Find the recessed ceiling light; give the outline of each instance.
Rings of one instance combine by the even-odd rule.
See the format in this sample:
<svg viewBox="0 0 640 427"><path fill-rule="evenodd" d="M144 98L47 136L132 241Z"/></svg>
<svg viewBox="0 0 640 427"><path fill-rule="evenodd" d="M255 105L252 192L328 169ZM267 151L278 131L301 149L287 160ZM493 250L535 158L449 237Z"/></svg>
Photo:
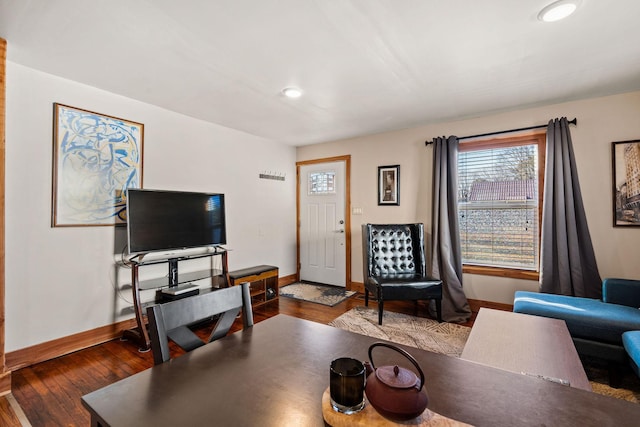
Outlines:
<svg viewBox="0 0 640 427"><path fill-rule="evenodd" d="M302 90L296 87L287 87L282 90L282 92L286 97L291 98L298 98L303 94Z"/></svg>
<svg viewBox="0 0 640 427"><path fill-rule="evenodd" d="M574 13L580 4L582 0L559 0L548 5L542 9L538 15L538 19L545 22L554 22L565 18Z"/></svg>

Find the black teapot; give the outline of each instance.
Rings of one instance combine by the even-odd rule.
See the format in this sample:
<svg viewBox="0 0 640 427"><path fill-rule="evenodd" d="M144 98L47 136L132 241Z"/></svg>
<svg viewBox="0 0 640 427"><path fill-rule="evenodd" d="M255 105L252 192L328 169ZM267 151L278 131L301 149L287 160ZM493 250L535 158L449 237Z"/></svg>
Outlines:
<svg viewBox="0 0 640 427"><path fill-rule="evenodd" d="M391 344L379 342L371 345L368 351L370 363L365 363L367 370L367 377L365 391L368 401L380 414L391 420L407 420L418 417L427 408L428 399L424 386L424 374L417 361L406 351ZM407 358L414 366L419 373L419 379L413 371L395 365L376 368L372 357L372 350L376 347L386 347L398 352Z"/></svg>

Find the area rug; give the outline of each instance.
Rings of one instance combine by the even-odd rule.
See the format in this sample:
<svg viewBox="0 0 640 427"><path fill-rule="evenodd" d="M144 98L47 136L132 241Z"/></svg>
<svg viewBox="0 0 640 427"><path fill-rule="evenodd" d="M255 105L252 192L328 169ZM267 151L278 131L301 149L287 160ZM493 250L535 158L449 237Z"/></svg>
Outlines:
<svg viewBox="0 0 640 427"><path fill-rule="evenodd" d="M329 325L364 335L455 357L459 357L468 338L471 328L446 322L439 323L435 320L386 311L384 313L383 325L378 325L378 315L377 310L361 306L352 309L330 322ZM621 388L613 388L608 385L608 374L606 366L593 359L582 359L585 371L592 387L593 392L637 403L640 403L640 379L630 372L624 377Z"/></svg>
<svg viewBox="0 0 640 427"><path fill-rule="evenodd" d="M348 291L342 287L316 284L302 283L294 283L280 288L280 296L321 304L333 307L357 293L354 291Z"/></svg>
<svg viewBox="0 0 640 427"><path fill-rule="evenodd" d="M439 323L435 320L391 312L387 310L384 311L383 325L378 325L378 310L360 306L356 307L333 320L329 325L353 332L410 346L456 357L460 356L472 328L445 322Z"/></svg>

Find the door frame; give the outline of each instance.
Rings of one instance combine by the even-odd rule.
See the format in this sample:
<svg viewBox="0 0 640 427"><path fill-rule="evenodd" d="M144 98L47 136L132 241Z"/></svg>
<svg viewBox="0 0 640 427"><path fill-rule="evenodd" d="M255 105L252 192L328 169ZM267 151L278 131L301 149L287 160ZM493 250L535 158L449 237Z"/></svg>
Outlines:
<svg viewBox="0 0 640 427"><path fill-rule="evenodd" d="M5 259L5 138L6 102L6 62L7 44L6 40L0 38L0 395L11 392L11 371L7 371L6 365L5 348Z"/></svg>
<svg viewBox="0 0 640 427"><path fill-rule="evenodd" d="M352 290L351 275L351 223L350 214L351 210L350 193L350 171L351 155L338 156L325 158L301 161L296 162L296 281L300 280L301 259L300 258L300 228L301 224L300 215L300 177L300 170L301 166L323 163L340 162L344 162L345 166L345 203L344 207L345 229L345 290Z"/></svg>

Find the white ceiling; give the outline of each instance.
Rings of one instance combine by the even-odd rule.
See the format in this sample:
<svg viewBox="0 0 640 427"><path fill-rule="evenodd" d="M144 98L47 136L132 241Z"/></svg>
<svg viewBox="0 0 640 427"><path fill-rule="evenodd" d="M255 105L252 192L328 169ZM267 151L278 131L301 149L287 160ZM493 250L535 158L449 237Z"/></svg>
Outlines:
<svg viewBox="0 0 640 427"><path fill-rule="evenodd" d="M540 105L640 89L640 0L584 0L576 13L562 22L546 23L537 20L538 11L552 0L134 0L0 0L0 37L7 39L9 61L262 137L297 146ZM279 91L290 84L304 89L304 96L296 100L286 99Z"/></svg>

